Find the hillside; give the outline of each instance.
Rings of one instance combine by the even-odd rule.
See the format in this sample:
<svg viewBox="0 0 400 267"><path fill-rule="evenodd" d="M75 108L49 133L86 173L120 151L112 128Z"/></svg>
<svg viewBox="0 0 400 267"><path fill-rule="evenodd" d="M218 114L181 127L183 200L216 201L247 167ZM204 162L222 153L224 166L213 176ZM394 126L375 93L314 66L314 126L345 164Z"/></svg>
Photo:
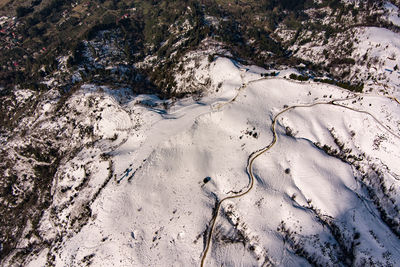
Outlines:
<svg viewBox="0 0 400 267"><path fill-rule="evenodd" d="M89 262L97 266L121 265L197 265L203 250L204 236L216 202L224 197L243 191L250 184L245 167L250 154L266 146L272 140L271 119L286 107L322 103L313 107L296 108L282 114L276 121L277 143L254 163L255 186L247 195L222 205L208 259L209 264L244 265L258 265L264 263L286 266L296 265L300 262L321 264L361 264L366 261L372 264L395 265L399 243L398 200L398 152L400 116L397 103L388 97L364 94L357 95L336 87L319 83L298 83L280 77L288 76L283 70L277 78L261 78L262 68L241 66L227 58L219 58L210 64L203 58L204 72L211 80L210 88L217 88L198 100L187 98L173 102L143 95L135 96L123 89L115 90L86 84L68 100L66 114L53 123L43 115L31 129L35 132L53 132L72 123L62 119L72 117L82 125L90 118L81 117L89 105L93 111L92 134L85 143L90 144L59 165L51 190L51 205L37 222L29 221L18 246L26 248L9 259L16 263L22 259L33 266L46 262L58 265L79 265ZM12 186L14 190L27 193L29 183ZM47 114L58 105L47 103ZM63 151L69 147L73 144L59 142ZM78 132L72 133L68 140L79 138ZM204 184L203 177L211 177L210 182ZM16 139L10 147L22 144Z"/></svg>
<svg viewBox="0 0 400 267"><path fill-rule="evenodd" d="M11 0L1 2L0 35L1 39L0 120L0 211L3 215L0 220L0 265L8 266L396 266L400 255L399 189L400 119L399 61L400 47L398 2L381 1L77 1L72 4L57 0L28 2Z"/></svg>

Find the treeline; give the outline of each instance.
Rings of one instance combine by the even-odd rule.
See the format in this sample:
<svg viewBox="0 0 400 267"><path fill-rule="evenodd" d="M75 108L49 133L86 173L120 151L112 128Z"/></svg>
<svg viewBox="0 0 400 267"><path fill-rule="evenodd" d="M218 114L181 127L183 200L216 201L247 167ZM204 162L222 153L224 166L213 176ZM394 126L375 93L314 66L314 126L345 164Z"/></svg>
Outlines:
<svg viewBox="0 0 400 267"><path fill-rule="evenodd" d="M362 92L363 88L364 88L364 84L362 83L353 84L349 82L341 81L337 81L330 79L320 79L316 78L312 80L315 82L318 82L325 83L338 86L345 89L355 92ZM306 81L310 80L310 77L305 75L297 75L293 73L289 75L289 78L294 80L301 81Z"/></svg>
<svg viewBox="0 0 400 267"><path fill-rule="evenodd" d="M352 84L349 82L340 81L336 81L329 79L314 79L315 82L319 82L324 83L335 85L348 90L355 92L359 92L361 93L363 91L364 85L363 83L353 84Z"/></svg>

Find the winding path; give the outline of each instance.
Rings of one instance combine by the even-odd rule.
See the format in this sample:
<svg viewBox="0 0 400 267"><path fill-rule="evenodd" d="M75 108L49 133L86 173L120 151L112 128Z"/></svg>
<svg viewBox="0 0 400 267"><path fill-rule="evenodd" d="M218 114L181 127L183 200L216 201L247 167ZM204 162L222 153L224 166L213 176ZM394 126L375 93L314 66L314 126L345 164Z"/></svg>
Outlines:
<svg viewBox="0 0 400 267"><path fill-rule="evenodd" d="M388 97L392 99L395 101L399 104L400 104L399 100L395 97L391 96Z"/></svg>
<svg viewBox="0 0 400 267"><path fill-rule="evenodd" d="M341 99L336 99L326 102L317 102L309 104L299 105L295 105L288 107L284 109L274 116L271 126L271 130L273 134L273 138L271 142L265 147L259 150L254 152L249 156L246 171L250 180L250 182L246 190L237 194L226 197L222 199L217 203L216 210L212 218L211 223L207 237L206 247L203 252L201 259L201 267L204 267L208 252L210 250L212 238L216 223L222 204L227 200L239 198L246 195L253 189L254 185L253 164L256 159L260 156L265 153L269 150L276 144L278 137L275 129L278 118L283 114L293 109L298 108L308 108L319 105L332 105L340 107L357 112L369 115L380 125L387 131L391 133L395 137L400 139L400 136L393 132L386 126L378 120L375 116L370 113L366 111L356 109L351 107L336 103L337 102L351 100L356 98L362 95L366 96L365 94L353 93L353 96ZM383 96L393 100L400 104L397 98L390 96ZM247 84L243 84L238 93L247 86ZM236 95L233 100L229 101L228 103L232 102L236 99L238 95Z"/></svg>

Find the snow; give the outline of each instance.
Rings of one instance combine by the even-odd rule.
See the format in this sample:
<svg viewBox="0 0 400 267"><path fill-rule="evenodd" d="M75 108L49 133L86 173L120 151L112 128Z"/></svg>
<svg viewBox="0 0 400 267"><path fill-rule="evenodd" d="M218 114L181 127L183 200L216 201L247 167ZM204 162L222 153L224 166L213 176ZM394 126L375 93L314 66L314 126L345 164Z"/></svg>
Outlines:
<svg viewBox="0 0 400 267"><path fill-rule="evenodd" d="M38 259L32 260L34 261L29 262L27 266L30 267L42 266L46 266L47 256L48 250L50 249L44 249L37 258Z"/></svg>
<svg viewBox="0 0 400 267"><path fill-rule="evenodd" d="M380 91L384 90L390 94L399 95L400 76L398 72L394 71L396 64L399 68L399 60L398 56L400 53L400 39L398 34L387 29L374 27L366 27L360 29L359 38L361 40L353 53L355 58L367 54L369 59L376 60L375 65L370 63L363 67L360 71L367 73L369 72L374 74L380 82L375 82L373 87Z"/></svg>
<svg viewBox="0 0 400 267"><path fill-rule="evenodd" d="M28 89L21 89L14 92L15 97L18 102L23 103L30 99L31 97L35 95L33 91Z"/></svg>
<svg viewBox="0 0 400 267"><path fill-rule="evenodd" d="M204 233L211 220L216 200L245 189L249 184L246 168L249 155L270 143L273 136L271 129L272 118L287 106L329 102L333 99L353 97L350 92L327 84L293 82L283 79L295 70L280 70L279 77L261 79L261 74L267 71L255 66L243 66L229 59L220 57L208 65L204 62L196 75L199 79L210 78L212 87L222 83L220 91L210 91L200 99L187 98L176 101L163 101L154 96L129 95L124 88L118 91L92 85L84 85L76 97L86 103L93 100L97 109L103 108L95 127L95 134L111 139L116 133L119 137L108 145L104 140L97 146L85 149L63 167L58 184L53 188L67 187L76 188L85 177L84 165L91 173L88 189L79 195L72 206L65 208L59 220L68 222L67 213L74 214L73 208L92 196L96 188L104 183L109 171L109 164L98 156L108 151L113 163L114 176L91 205L92 214L87 224L79 231L65 238L61 248L54 252L56 266L79 265L86 256L94 254L91 260L93 266L197 266L204 248ZM354 230L360 233L360 243L355 249L356 260L371 256L373 260L395 265L400 259L400 241L381 220L374 205L368 198L352 166L323 152L315 143L334 145L332 133L355 152L366 152L364 168L370 163L376 163L385 175L385 180L399 188L399 181L390 177L399 176L400 139L381 126L384 125L399 135L400 115L398 104L388 98L370 95L339 103L348 107L368 111L381 121L381 125L369 115L338 106L323 104L311 107L296 108L280 115L276 126L278 142L254 162L255 187L248 195L224 203L207 260L208 266L259 266L267 262L280 266L308 266L309 262L297 255L277 230L282 221L293 231L297 232L295 239L302 243L306 250L319 256L318 261L322 264L338 257L337 241L327 227L320 222L311 208L318 210L323 218L331 218L340 228L345 236L352 236ZM223 241L239 232L248 239L247 243ZM56 193L57 205L62 206L69 194ZM377 148L372 141L379 135L384 135ZM286 126L293 130L293 137L285 134ZM331 245L332 257L326 253L326 244ZM42 252L37 259L38 265L47 254ZM211 181L204 185L204 177L211 177Z"/></svg>
<svg viewBox="0 0 400 267"><path fill-rule="evenodd" d="M81 82L82 81L82 77L80 73L79 72L75 72L72 76L71 81L73 83Z"/></svg>
<svg viewBox="0 0 400 267"><path fill-rule="evenodd" d="M398 7L397 7L391 3L387 2L386 2L384 6L384 9L385 7L387 13L386 18L386 19L394 24L394 25L399 26L400 26L400 22L399 11Z"/></svg>
<svg viewBox="0 0 400 267"><path fill-rule="evenodd" d="M311 39L308 43L300 45L301 41L294 44L290 48L297 56L303 59L324 65L327 64L326 60L326 56L333 58L350 58L354 60L355 65L339 66L331 69L331 74L339 78L344 73L348 74L346 80L354 82L362 82L364 85L364 91L399 96L400 75L399 69L400 39L399 35L396 31L378 27L351 27L351 28L333 36L325 43L321 36L309 36L310 32L301 34L299 40ZM329 53L339 46L346 47L353 45L351 55L338 53L334 54ZM284 30L279 33L281 38L287 40L288 33ZM387 4L391 14L396 11L396 17L398 13L391 4Z"/></svg>

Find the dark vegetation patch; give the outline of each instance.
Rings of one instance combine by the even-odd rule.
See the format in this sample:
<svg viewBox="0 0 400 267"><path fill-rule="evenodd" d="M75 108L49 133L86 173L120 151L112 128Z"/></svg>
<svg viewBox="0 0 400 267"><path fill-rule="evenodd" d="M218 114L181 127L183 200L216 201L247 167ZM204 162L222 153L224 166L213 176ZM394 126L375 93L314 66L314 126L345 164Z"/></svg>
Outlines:
<svg viewBox="0 0 400 267"><path fill-rule="evenodd" d="M93 40L101 31L119 32L117 36L120 48L124 51L128 65L142 60L149 55L157 55L159 60L153 67L132 71L127 75L135 78L139 72L143 77L140 83L131 83L132 89L142 88L151 93L158 92L164 97L171 97L174 93L173 89L175 85L170 72L185 52L197 48L201 41L208 37L224 42L235 57L249 63L267 67L274 64L287 64L298 63L285 48L286 46L273 33L277 26L282 23L298 32L292 41L304 30L325 33L326 40L344 29L309 21L309 16L303 11L310 7L320 8L329 6L333 11L343 15L369 9L374 3L368 1L358 9L351 5L345 5L341 1L327 0L317 4L309 0L295 1L289 0L239 1L233 2L204 0L200 1L187 0L171 1L138 1L114 0L80 1L73 5L61 0L37 1L15 7L19 25L9 29L16 37L15 45L0 56L0 66L4 69L0 76L0 86L12 88L16 83L35 90L47 90L40 82L43 77L58 69L57 57L73 52L68 62L70 67L85 65L85 57L83 53L83 40ZM110 76L105 69L87 68L85 80L93 80L94 76ZM332 66L339 64L355 64L352 58L338 58L332 61ZM220 19L217 26L205 20L205 15L210 15ZM366 23L378 25L378 18L366 18ZM180 40L185 40L178 48L172 46ZM171 31L171 25L175 25L178 31ZM304 44L311 40L304 39L300 42ZM260 52L269 52L268 56ZM9 65L12 61L16 65Z"/></svg>

